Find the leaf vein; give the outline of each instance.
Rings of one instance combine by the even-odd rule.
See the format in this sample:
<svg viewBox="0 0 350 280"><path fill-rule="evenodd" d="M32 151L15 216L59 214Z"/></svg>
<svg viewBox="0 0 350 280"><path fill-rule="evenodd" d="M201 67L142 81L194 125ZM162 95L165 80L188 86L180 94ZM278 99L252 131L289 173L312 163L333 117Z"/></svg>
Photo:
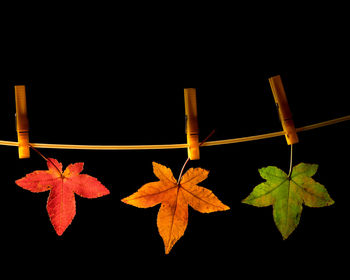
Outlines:
<svg viewBox="0 0 350 280"><path fill-rule="evenodd" d="M171 236L172 236L173 227L174 223L174 220L176 213L178 201L179 188L178 187L177 192L175 202L174 210L172 214L171 226L170 228L169 235L168 244L167 248L170 248L170 244L172 240Z"/></svg>
<svg viewBox="0 0 350 280"><path fill-rule="evenodd" d="M165 190L157 192L158 193L153 193L147 194L132 198L131 198L127 200L131 200L129 201L133 200L147 197L151 197L151 196L160 194L168 191L172 189L177 187L177 185L176 185L174 186L173 186Z"/></svg>
<svg viewBox="0 0 350 280"><path fill-rule="evenodd" d="M306 189L302 187L302 186L297 183L292 179L292 180L296 186L297 186L303 190L305 192L320 199L324 200L325 199L321 196L319 196L314 193L310 192Z"/></svg>
<svg viewBox="0 0 350 280"><path fill-rule="evenodd" d="M265 193L264 193L259 196L257 196L253 199L256 199L269 194L276 190L278 188L288 180L288 178L284 178L284 180L279 184L277 186L270 190ZM264 183L270 185L268 186L272 186L267 182L269 181L265 181Z"/></svg>
<svg viewBox="0 0 350 280"><path fill-rule="evenodd" d="M205 203L210 205L216 207L223 209L225 209L225 208L211 203L194 194L182 186L180 184L181 189L185 190L187 192L193 196L197 199L204 202ZM212 192L211 193L212 195Z"/></svg>

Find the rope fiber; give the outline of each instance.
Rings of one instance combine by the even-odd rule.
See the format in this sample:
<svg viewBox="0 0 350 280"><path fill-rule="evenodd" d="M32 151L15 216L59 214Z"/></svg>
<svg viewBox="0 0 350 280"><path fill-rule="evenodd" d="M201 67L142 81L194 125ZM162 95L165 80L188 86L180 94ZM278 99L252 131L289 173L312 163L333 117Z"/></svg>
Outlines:
<svg viewBox="0 0 350 280"><path fill-rule="evenodd" d="M143 150L166 149L173 149L186 148L189 146L186 144L174 144L152 145L83 145L61 144L32 143L29 144L36 148L68 149L91 150ZM208 141L202 144L201 146L213 146L229 144L245 142L258 140L271 138L285 135L285 131L279 131L275 132L252 136L229 139L224 140ZM310 130L322 127L336 124L342 122L350 120L350 115L342 117L322 122L297 128L296 127L296 132L301 132ZM0 145L7 146L18 146L18 142L0 140Z"/></svg>

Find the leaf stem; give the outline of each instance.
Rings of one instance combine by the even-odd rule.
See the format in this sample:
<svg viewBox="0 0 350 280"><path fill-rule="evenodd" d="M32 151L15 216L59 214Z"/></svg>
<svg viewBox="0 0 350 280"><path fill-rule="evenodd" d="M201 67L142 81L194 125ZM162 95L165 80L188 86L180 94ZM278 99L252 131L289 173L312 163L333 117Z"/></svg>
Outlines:
<svg viewBox="0 0 350 280"><path fill-rule="evenodd" d="M46 161L48 161L48 159L40 152L30 144L29 145L31 149L32 149L38 154Z"/></svg>
<svg viewBox="0 0 350 280"><path fill-rule="evenodd" d="M177 181L177 185L179 185L180 181L181 180L184 169L190 159L189 157L188 157L184 164L182 168L179 176Z"/></svg>
<svg viewBox="0 0 350 280"><path fill-rule="evenodd" d="M43 158L46 162L50 162L56 169L58 172L58 173L62 175L62 172L60 170L54 163L50 158L47 158L40 152L30 144L29 145L31 149L32 149Z"/></svg>
<svg viewBox="0 0 350 280"><path fill-rule="evenodd" d="M291 146L290 159L290 165L289 169L288 178L290 179L291 174L292 170L293 156L293 144L289 145Z"/></svg>
<svg viewBox="0 0 350 280"><path fill-rule="evenodd" d="M183 172L185 167L189 161L190 159L188 156L181 170L180 174L178 178L177 182L178 186L182 177ZM199 143L199 147L200 146L206 142L215 132L215 129L210 132L210 133L204 140Z"/></svg>
<svg viewBox="0 0 350 280"><path fill-rule="evenodd" d="M204 140L199 143L199 146L201 146L215 133L215 129L213 129L210 133Z"/></svg>

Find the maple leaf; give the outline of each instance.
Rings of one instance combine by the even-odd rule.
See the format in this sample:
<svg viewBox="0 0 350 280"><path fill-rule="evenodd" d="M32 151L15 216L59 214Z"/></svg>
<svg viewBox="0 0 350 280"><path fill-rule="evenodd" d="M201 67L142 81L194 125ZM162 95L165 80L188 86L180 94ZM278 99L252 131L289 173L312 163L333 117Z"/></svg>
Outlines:
<svg viewBox="0 0 350 280"><path fill-rule="evenodd" d="M287 239L290 234L292 233L299 223L302 210L302 204L311 207L322 207L332 205L334 202L329 195L325 187L311 178L316 172L318 168L318 164L311 164L301 163L293 167L290 178L285 172L274 166L270 166L259 169L259 173L266 181L255 187L249 196L241 202L259 207L269 206L273 205L273 217L276 225L282 235L283 239Z"/></svg>
<svg viewBox="0 0 350 280"><path fill-rule="evenodd" d="M216 211L222 211L230 209L225 205L208 189L196 185L207 178L209 171L199 168L190 168L182 177L179 184L175 179L170 169L153 161L153 171L159 181L147 183L141 187L138 191L122 200L123 202L137 207L144 208L152 207L160 203L161 205L157 219L157 224L159 232L163 240L165 248L165 253L168 254L174 245L183 235L187 226L188 220L188 205L202 213L208 213Z"/></svg>
<svg viewBox="0 0 350 280"><path fill-rule="evenodd" d="M75 197L74 193L85 198L97 198L109 194L109 190L105 187L95 178L86 174L80 174L83 169L83 162L68 165L64 172L62 172L62 164L55 159L47 159L48 170L38 170L31 173L20 179L16 180L16 184L24 189L28 190L35 193L51 190L47 202L47 210L52 224L57 234L61 235L71 223L76 213Z"/></svg>

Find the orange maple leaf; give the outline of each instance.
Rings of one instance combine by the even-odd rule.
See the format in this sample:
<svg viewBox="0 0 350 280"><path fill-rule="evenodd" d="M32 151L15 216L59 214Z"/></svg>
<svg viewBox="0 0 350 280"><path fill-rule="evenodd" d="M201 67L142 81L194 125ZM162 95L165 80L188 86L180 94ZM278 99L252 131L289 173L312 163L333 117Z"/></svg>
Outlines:
<svg viewBox="0 0 350 280"><path fill-rule="evenodd" d="M144 208L152 207L160 203L162 204L158 213L157 222L159 233L164 241L165 253L168 254L174 245L184 234L188 221L188 205L202 213L208 213L218 211L223 211L231 208L225 205L213 194L211 190L196 185L207 178L209 171L199 168L190 168L177 183L170 169L160 164L153 162L153 172L159 179L159 181L147 183L141 187L138 191L122 200L123 202L137 207Z"/></svg>

